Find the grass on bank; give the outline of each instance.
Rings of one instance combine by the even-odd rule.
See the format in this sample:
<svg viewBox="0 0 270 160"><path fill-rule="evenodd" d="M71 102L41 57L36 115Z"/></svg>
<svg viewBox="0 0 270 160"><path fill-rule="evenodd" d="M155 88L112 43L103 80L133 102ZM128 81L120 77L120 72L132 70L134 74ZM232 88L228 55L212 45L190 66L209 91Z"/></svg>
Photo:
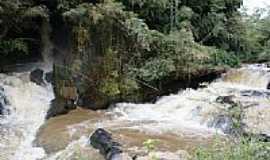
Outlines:
<svg viewBox="0 0 270 160"><path fill-rule="evenodd" d="M265 142L261 142L255 139L248 139L242 138L241 140L232 142L229 144L226 142L219 140L215 140L215 142L210 146L206 148L198 148L195 152L193 156L193 160L270 160L270 143Z"/></svg>

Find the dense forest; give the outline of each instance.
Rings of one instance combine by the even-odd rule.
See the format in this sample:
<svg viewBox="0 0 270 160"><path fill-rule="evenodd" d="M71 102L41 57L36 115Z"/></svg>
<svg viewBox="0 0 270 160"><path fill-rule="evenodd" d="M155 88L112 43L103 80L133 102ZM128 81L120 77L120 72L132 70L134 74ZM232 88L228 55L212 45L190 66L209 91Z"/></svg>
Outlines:
<svg viewBox="0 0 270 160"><path fill-rule="evenodd" d="M243 62L262 62L268 59L269 42L270 34L269 28L270 22L267 11L259 10L252 17L239 10L242 4L242 0L202 0L198 1L170 0L130 0L126 1L116 0L93 1L89 0L43 0L37 1L27 0L23 1L13 0L1 0L0 4L1 20L1 42L0 47L1 51L0 60L2 66L40 59L42 53L50 48L47 41L51 40L54 45L51 52L56 57L65 57L64 59L56 60L55 71L60 80L65 79L72 82L64 82L71 84L78 78L85 82L76 85L83 89L79 92L83 95L88 92L95 92L89 94L96 99L104 99L104 97L114 100L130 97L134 99L142 99L140 88L151 90L149 94L161 90L171 82L178 80L188 81L190 79L208 74L214 70L220 70L229 66L238 66ZM56 84L62 83L57 81Z"/></svg>
<svg viewBox="0 0 270 160"><path fill-rule="evenodd" d="M105 109L114 104L120 102L138 103L155 101L160 96L176 93L181 89L191 88L196 89L202 87L201 82L211 82L219 77L225 72L233 68L238 68L245 64L270 62L270 8L258 9L251 14L243 7L243 0L0 0L0 73L11 73L13 68L42 61L52 66L52 70L49 74L55 97L45 119L64 114L79 107L94 110ZM240 119L243 111L240 105L229 100L227 96L224 101L233 106L229 109L241 108L233 113L232 119ZM199 160L211 159L209 155L215 155L214 151L199 150L197 154ZM241 149L253 149L250 141L246 140L240 144ZM256 141L255 150L265 151L264 145ZM235 159L243 154L234 155L234 146L225 150L230 152ZM219 159L226 155L217 155L213 160ZM225 157L229 160L234 160L233 158ZM264 91L261 95L268 95ZM269 83L266 89L270 88ZM46 84L42 82L41 86Z"/></svg>

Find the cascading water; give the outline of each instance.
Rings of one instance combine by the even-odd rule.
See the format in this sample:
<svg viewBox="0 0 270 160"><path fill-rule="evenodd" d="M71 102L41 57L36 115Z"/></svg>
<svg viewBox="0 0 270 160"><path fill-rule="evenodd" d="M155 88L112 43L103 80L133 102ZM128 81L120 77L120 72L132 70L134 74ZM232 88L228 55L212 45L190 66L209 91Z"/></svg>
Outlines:
<svg viewBox="0 0 270 160"><path fill-rule="evenodd" d="M0 84L4 89L2 95L6 95L5 103L2 99L1 104L5 104L10 111L10 115L3 117L0 125L1 131L0 148L2 152L0 154L0 159L17 160L29 160L46 159L53 160L58 159L69 160L74 159L74 154L81 153L87 154L91 157L93 152L89 149L89 144L87 136L96 128L103 127L112 131L117 135L118 133L122 139L124 135L134 135L128 139L123 139L124 143L129 143L129 140L133 141L137 139L147 139L149 135L163 138L162 142L169 146L172 142L174 147L179 143L178 138L181 137L189 141L193 141L196 136L208 142L208 137L217 133L216 127L221 131L225 131L230 122L226 119L225 112L230 106L230 104L220 102L218 97L231 96L235 102L239 102L245 106L249 106L244 109L245 116L243 121L249 131L253 132L270 134L270 92L267 88L270 78L270 69L265 65L248 65L238 69L233 69L220 78L203 88L197 89L186 89L176 94L163 97L153 104L142 104L120 103L113 106L110 110L104 112L92 113L100 115L94 118L89 115L85 121L78 123L76 119L76 124L65 126L62 119L57 126L66 128L69 133L64 136L76 137L64 150L46 156L43 149L32 146L38 128L44 123L44 119L51 100L54 98L52 89L49 85L45 87L39 86L29 81L29 73L17 73L6 75L0 74ZM64 117L71 121L75 117ZM53 135L60 134L50 130ZM197 145L197 141L191 144L186 145ZM51 143L53 139L45 139ZM51 137L47 135L46 138ZM83 137L78 139L81 135ZM217 117L222 119L216 119Z"/></svg>
<svg viewBox="0 0 270 160"><path fill-rule="evenodd" d="M128 144L137 140L140 141L135 146L141 144L141 139L145 140L150 137L162 138L162 143L168 146L172 145L173 147L178 146L182 147L183 140L179 140L179 136L187 140L185 141L195 141L191 143L184 143L184 145L198 145L198 141L193 140L198 138L207 143L212 136L222 132L229 133L232 125L229 117L225 114L231 107L232 103L239 103L246 107L241 111L245 114L243 121L248 132L270 134L270 91L266 89L270 81L270 68L265 65L246 65L239 69L233 69L215 81L210 84L206 84L205 88L183 90L176 94L163 97L153 104L142 104L120 103L115 105L98 120L91 118L80 123L67 126L70 136L73 137L75 133L83 133L83 137L88 135L93 130L100 127L111 130L115 135L119 135L119 139L123 139L123 144ZM72 143L65 149L57 153L56 157L62 157L69 153L69 157L64 158L70 160L74 152L80 146L82 151L87 143L87 139L82 143L81 139ZM224 100L224 103L221 99L226 96L232 98L232 102ZM69 120L75 117L66 115ZM128 147L135 147L132 144ZM124 138L127 134L129 138ZM84 145L78 145L78 142Z"/></svg>
<svg viewBox="0 0 270 160"><path fill-rule="evenodd" d="M203 131L211 131L210 127L212 122L216 116L224 114L228 106L217 101L218 98L224 96L232 96L235 101L245 105L253 105L258 107L256 108L269 108L268 114L265 118L270 116L270 100L269 102L270 92L266 89L270 81L270 69L265 65L248 65L239 69L230 71L221 78L210 84L205 88L201 88L196 90L192 89L181 91L177 94L163 97L154 104L131 104L127 103L117 104L115 108L112 111L112 115L118 115L114 117L118 120L135 122L140 125L138 127L144 130L170 131L177 133L182 132L186 129L194 133L203 133ZM267 127L259 131L264 132L270 132L270 121ZM248 114L246 119L250 119ZM256 119L260 117L252 117ZM246 123L252 123L251 121Z"/></svg>
<svg viewBox="0 0 270 160"><path fill-rule="evenodd" d="M37 160L45 157L45 152L43 148L35 147L34 143L38 130L45 121L46 115L51 103L51 100L54 99L54 94L52 86L44 80L44 85L40 86L30 81L30 72L35 69L40 68L46 72L51 72L53 63L52 54L53 47L49 36L51 30L49 21L44 20L41 33L43 46L42 47L42 53L43 61L37 63L27 64L15 69L17 73L0 74L0 151L0 160Z"/></svg>
<svg viewBox="0 0 270 160"><path fill-rule="evenodd" d="M10 109L10 115L6 116L2 119L0 119L0 160L35 160L44 157L44 150L41 148L37 148L33 146L33 142L35 138L37 132L39 128L45 121L45 116L50 105L50 101L54 98L52 87L49 85L43 87L37 85L29 80L29 73L15 73L7 75L0 73L0 85L3 89L4 94L7 98L9 105L4 107Z"/></svg>

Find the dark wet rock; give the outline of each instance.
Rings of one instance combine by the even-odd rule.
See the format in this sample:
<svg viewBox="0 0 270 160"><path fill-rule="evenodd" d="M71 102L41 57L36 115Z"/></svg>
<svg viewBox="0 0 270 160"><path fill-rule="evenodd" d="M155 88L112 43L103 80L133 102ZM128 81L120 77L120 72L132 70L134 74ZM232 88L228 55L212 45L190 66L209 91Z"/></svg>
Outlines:
<svg viewBox="0 0 270 160"><path fill-rule="evenodd" d="M52 100L50 108L47 113L46 118L46 119L50 119L49 118L64 114L66 114L71 110L77 109L76 108L75 101L71 100L60 99L59 98L57 99Z"/></svg>
<svg viewBox="0 0 270 160"><path fill-rule="evenodd" d="M241 95L243 96L250 97L270 97L270 92L265 91L251 90L244 90L246 91L241 91Z"/></svg>
<svg viewBox="0 0 270 160"><path fill-rule="evenodd" d="M256 137L259 141L266 142L270 142L270 135L266 134L257 134Z"/></svg>
<svg viewBox="0 0 270 160"><path fill-rule="evenodd" d="M208 127L217 128L215 129L220 129L224 134L228 134L231 135L236 136L240 135L244 133L244 129L246 125L240 121L239 122L235 122L234 118L232 116L228 115L219 115L215 117L214 118L209 124L208 122Z"/></svg>
<svg viewBox="0 0 270 160"><path fill-rule="evenodd" d="M53 79L53 73L51 72L47 72L45 75L45 79L47 83L52 83Z"/></svg>
<svg viewBox="0 0 270 160"><path fill-rule="evenodd" d="M4 113L4 109L5 105L4 98L2 91L2 88L0 88L0 115L3 115Z"/></svg>
<svg viewBox="0 0 270 160"><path fill-rule="evenodd" d="M267 86L267 89L270 89L270 81Z"/></svg>
<svg viewBox="0 0 270 160"><path fill-rule="evenodd" d="M255 139L262 142L270 142L270 135L262 133L262 134L247 133L243 133L243 137L244 136L250 139L250 140Z"/></svg>
<svg viewBox="0 0 270 160"><path fill-rule="evenodd" d="M216 102L223 104L236 105L236 102L233 100L234 96L219 96L216 100Z"/></svg>
<svg viewBox="0 0 270 160"><path fill-rule="evenodd" d="M120 158L123 152L121 148L121 145L113 140L112 137L112 135L110 133L103 129L98 129L91 135L90 140L91 145L94 147L94 148L99 150L101 154L105 157L106 160L120 160Z"/></svg>
<svg viewBox="0 0 270 160"><path fill-rule="evenodd" d="M83 108L89 109L92 110L99 110L106 109L108 108L108 104L100 105L94 100L90 98L86 97L80 97L77 102L77 105ZM113 102L111 102L112 104L117 103L112 101Z"/></svg>
<svg viewBox="0 0 270 160"><path fill-rule="evenodd" d="M215 117L213 121L208 124L209 127L213 127L214 128L219 129L226 134L230 134L232 133L234 128L233 125L233 121L232 117L225 115L219 115Z"/></svg>
<svg viewBox="0 0 270 160"><path fill-rule="evenodd" d="M8 102L7 98L4 93L4 88L0 87L0 115L9 114L10 111L9 110L7 107L8 104L9 106L9 100Z"/></svg>
<svg viewBox="0 0 270 160"><path fill-rule="evenodd" d="M38 85L44 85L45 84L43 78L44 71L40 69L37 69L33 70L30 74L30 80Z"/></svg>

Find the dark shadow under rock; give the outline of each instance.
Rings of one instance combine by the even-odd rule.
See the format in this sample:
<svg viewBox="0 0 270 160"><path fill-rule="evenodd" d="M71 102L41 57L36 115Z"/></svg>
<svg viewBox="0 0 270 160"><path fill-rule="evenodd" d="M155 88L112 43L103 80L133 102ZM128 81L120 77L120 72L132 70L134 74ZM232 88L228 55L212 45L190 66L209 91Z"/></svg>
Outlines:
<svg viewBox="0 0 270 160"><path fill-rule="evenodd" d="M52 100L50 108L47 113L46 118L46 119L50 119L49 118L64 114L68 113L71 109L72 110L76 109L76 104L75 106L74 101L70 100L59 99L56 99Z"/></svg>

